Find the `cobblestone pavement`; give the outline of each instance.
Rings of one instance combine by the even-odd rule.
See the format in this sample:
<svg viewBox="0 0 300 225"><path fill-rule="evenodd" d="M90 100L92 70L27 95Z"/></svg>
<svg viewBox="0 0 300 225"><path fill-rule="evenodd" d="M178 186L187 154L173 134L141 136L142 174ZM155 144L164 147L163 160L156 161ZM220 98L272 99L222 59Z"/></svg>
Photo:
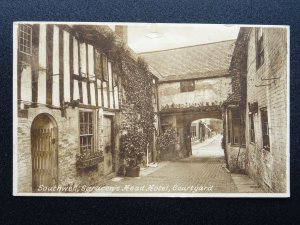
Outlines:
<svg viewBox="0 0 300 225"><path fill-rule="evenodd" d="M124 193L124 192L131 193L237 193L238 190L231 177L231 174L226 171L223 167L225 167L223 152L220 148L220 142L221 138L217 137L210 143L205 146L202 146L197 149L194 155L188 158L176 161L165 163L158 163L165 165L160 168L157 168L150 174L136 178L129 178L127 177L108 181L105 185L107 187L112 187L111 192Z"/></svg>

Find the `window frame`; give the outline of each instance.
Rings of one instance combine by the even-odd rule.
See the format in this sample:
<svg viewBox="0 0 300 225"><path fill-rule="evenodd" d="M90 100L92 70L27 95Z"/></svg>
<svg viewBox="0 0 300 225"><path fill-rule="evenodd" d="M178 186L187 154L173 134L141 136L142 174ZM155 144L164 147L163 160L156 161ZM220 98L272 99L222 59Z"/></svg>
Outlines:
<svg viewBox="0 0 300 225"><path fill-rule="evenodd" d="M254 119L254 113L250 112L249 115L249 142L251 143L255 143L255 134Z"/></svg>
<svg viewBox="0 0 300 225"><path fill-rule="evenodd" d="M18 48L19 52L27 55L32 56L32 26L25 24L19 24L18 35ZM23 28L25 27L30 30L30 33L26 33L22 28ZM24 33L25 34L29 36L29 39L25 39L24 37ZM29 47L24 44L24 41L27 41L30 46ZM29 52L25 51L22 49L27 48L31 51ZM21 39L23 40L23 42L21 45ZM21 37L21 33L23 33L23 36ZM23 47L21 50L21 46Z"/></svg>
<svg viewBox="0 0 300 225"><path fill-rule="evenodd" d="M80 110L79 113L79 148L80 154L83 154L83 147L84 147L88 148L90 145L90 149L89 149L85 152L88 154L94 153L95 151L95 126L95 115L94 111L90 110ZM89 115L91 115L88 119L84 119L85 122L82 123L81 116L82 113ZM81 125L87 125L88 129L88 133L82 133ZM84 142L89 144L84 145L84 146L82 145L83 139L81 138L86 138L86 140L88 140L88 137L91 137L90 143L87 141ZM93 126L92 127L90 133L90 129L89 125ZM89 118L91 118L91 121L89 121ZM86 122L87 120L87 124Z"/></svg>
<svg viewBox="0 0 300 225"><path fill-rule="evenodd" d="M195 80L183 80L185 81L180 81L180 92L191 92L195 91Z"/></svg>
<svg viewBox="0 0 300 225"><path fill-rule="evenodd" d="M228 120L227 118L228 126L228 130L227 128L228 136L228 143L229 143L233 146L240 146L244 147L246 146L245 135L246 130L244 125L242 115L243 111L238 107L233 107L228 109ZM237 132L239 133L238 140L236 141L234 140L235 134L234 127L237 127L239 131ZM234 117L233 114L234 114L233 111L240 111L235 113L239 116Z"/></svg>
<svg viewBox="0 0 300 225"><path fill-rule="evenodd" d="M269 123L268 112L267 107L264 107L260 109L261 119L261 123L262 141L262 148L267 151L270 151L270 144ZM263 120L266 119L266 121Z"/></svg>
<svg viewBox="0 0 300 225"><path fill-rule="evenodd" d="M255 35L256 53L256 68L257 70L263 65L265 60L264 53L264 35L262 27L258 27L256 28L255 29ZM261 32L261 36L260 34Z"/></svg>
<svg viewBox="0 0 300 225"><path fill-rule="evenodd" d="M227 111L227 129L228 127L227 131L228 135L227 133L228 139L228 143L229 143L233 142L231 141L232 137L231 139L232 133L232 126L231 115L231 111L229 108Z"/></svg>

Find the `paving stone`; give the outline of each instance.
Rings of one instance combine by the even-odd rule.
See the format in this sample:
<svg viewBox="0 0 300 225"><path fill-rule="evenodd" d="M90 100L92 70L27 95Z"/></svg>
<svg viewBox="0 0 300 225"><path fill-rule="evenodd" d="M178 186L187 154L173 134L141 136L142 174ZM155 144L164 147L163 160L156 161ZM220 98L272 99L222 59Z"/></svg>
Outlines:
<svg viewBox="0 0 300 225"><path fill-rule="evenodd" d="M105 183L105 186L119 187L118 189L112 192L119 193L239 193L240 191L245 192L262 192L259 188L251 179L241 175L232 177L232 174L227 172L225 169L225 164L224 155L220 146L220 139L217 138L205 146L201 146L201 149L196 149L197 155L177 161L167 162L160 162L156 168L148 168L141 170L141 176L138 178L133 178L125 177L117 182L113 181L109 181ZM202 150L205 154L200 154Z"/></svg>

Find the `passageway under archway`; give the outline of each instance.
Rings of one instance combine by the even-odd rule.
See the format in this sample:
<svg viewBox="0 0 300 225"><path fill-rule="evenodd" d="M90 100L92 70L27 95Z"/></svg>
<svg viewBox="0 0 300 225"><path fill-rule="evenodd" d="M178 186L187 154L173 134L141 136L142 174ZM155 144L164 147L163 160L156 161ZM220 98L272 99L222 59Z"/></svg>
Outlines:
<svg viewBox="0 0 300 225"><path fill-rule="evenodd" d="M192 156L196 157L207 158L217 158L224 157L224 152L221 146L222 138L222 133L223 129L222 124L222 120L218 119L199 119L192 122L190 129L191 140Z"/></svg>

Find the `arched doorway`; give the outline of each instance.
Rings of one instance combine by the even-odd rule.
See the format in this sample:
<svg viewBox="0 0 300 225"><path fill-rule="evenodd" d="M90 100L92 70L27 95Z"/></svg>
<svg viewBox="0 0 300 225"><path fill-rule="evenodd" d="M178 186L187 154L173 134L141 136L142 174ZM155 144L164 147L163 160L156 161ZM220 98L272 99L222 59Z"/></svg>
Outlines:
<svg viewBox="0 0 300 225"><path fill-rule="evenodd" d="M58 179L58 131L57 124L52 116L48 114L44 113L38 115L33 121L31 128L31 144L32 166L32 187L33 193L37 191L41 184L46 187L52 187L57 185Z"/></svg>

